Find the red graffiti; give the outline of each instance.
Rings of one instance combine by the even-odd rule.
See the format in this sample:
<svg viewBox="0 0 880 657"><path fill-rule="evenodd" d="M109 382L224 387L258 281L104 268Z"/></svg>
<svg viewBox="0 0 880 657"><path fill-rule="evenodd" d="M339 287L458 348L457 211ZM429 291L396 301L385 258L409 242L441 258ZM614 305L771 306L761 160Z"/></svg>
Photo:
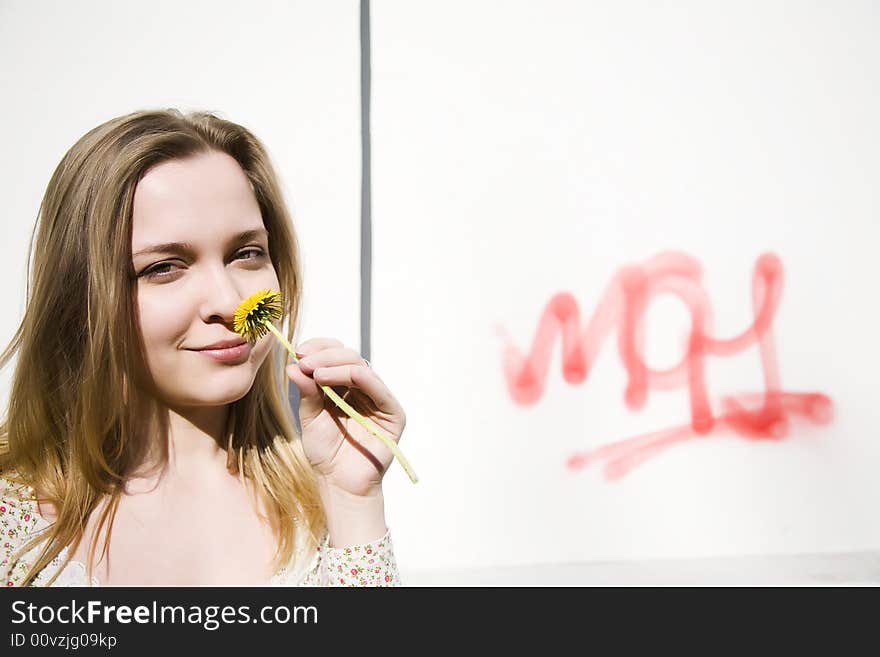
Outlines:
<svg viewBox="0 0 880 657"><path fill-rule="evenodd" d="M833 407L829 396L814 392L803 393L782 391L772 329L773 321L780 302L783 282L783 266L775 254L763 254L755 263L752 284L753 323L738 335L724 339L711 336L712 306L700 281L701 269L697 260L681 253L661 253L639 266L626 266L615 275L582 332L579 305L571 293L558 293L550 300L542 314L529 353L525 356L507 339L503 354L503 369L509 394L515 403L522 406L534 404L542 397L557 333L562 337L562 369L564 380L575 385L586 380L593 362L612 330L617 328L617 350L628 377L623 401L631 411L644 407L650 389L687 388L691 415L689 424L629 438L571 455L566 464L573 472L599 460L607 460L604 473L607 479L618 479L640 464L676 444L697 437L705 437L725 429L751 440L778 440L787 437L792 419L799 417L820 425L831 421ZM645 333L642 318L652 298L661 293L673 294L687 306L691 320L684 357L676 366L662 371L650 368L642 357ZM758 346L763 377L763 391L722 398L718 415L712 412L706 378L707 357L730 357L754 345Z"/></svg>

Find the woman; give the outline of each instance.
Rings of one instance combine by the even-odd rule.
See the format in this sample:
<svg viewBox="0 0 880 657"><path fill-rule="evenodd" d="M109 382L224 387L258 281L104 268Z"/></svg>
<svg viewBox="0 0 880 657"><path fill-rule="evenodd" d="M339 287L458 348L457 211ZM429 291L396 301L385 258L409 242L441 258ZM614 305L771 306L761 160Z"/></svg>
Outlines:
<svg viewBox="0 0 880 657"><path fill-rule="evenodd" d="M18 353L8 409L0 430L0 521L3 537L1 572L7 585L396 585L400 582L384 515L382 478L392 459L389 449L325 398L320 385L331 385L357 410L399 440L406 422L402 407L359 353L330 338L309 339L297 346L299 362L284 366L287 352L270 332L251 346L233 331L233 313L242 300L259 289L272 288L282 292L289 342L297 321L302 287L298 246L277 179L263 145L249 130L210 114L169 111L141 111L111 120L86 133L66 154L52 176L40 209L24 319L0 359L0 368ZM299 389L299 433L287 395L289 378Z"/></svg>

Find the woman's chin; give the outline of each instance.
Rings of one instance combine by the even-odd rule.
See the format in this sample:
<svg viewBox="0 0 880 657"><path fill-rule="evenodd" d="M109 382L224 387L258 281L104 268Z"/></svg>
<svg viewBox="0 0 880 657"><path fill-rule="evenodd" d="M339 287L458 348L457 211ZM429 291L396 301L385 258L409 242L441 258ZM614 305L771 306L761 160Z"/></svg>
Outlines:
<svg viewBox="0 0 880 657"><path fill-rule="evenodd" d="M194 381L184 389L178 388L171 396L176 397L182 401L186 400L188 405L205 406L216 406L228 404L235 402L246 396L253 386L254 376L244 376L232 377L227 381L217 380L223 377L213 376L210 381L200 385Z"/></svg>
<svg viewBox="0 0 880 657"><path fill-rule="evenodd" d="M249 381L244 385L218 387L212 390L204 390L200 391L200 396L210 399L213 404L227 404L235 402L243 398L250 391L253 381Z"/></svg>
<svg viewBox="0 0 880 657"><path fill-rule="evenodd" d="M231 393L215 396L209 400L205 400L205 405L227 405L238 401L247 395L249 388L236 393Z"/></svg>

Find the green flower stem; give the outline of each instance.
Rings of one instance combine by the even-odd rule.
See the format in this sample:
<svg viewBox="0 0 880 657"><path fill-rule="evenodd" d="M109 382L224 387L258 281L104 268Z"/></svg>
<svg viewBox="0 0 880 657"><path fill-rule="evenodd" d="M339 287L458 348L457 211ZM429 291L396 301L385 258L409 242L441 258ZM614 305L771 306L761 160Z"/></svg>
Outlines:
<svg viewBox="0 0 880 657"><path fill-rule="evenodd" d="M382 440L398 460L413 483L417 483L418 479L414 471L394 440L381 429L360 414L344 400L330 387L326 385L320 385L323 390L347 415L353 419L371 434ZM290 353L294 362L298 362L295 350L286 339L275 327L270 320L263 324L274 334Z"/></svg>

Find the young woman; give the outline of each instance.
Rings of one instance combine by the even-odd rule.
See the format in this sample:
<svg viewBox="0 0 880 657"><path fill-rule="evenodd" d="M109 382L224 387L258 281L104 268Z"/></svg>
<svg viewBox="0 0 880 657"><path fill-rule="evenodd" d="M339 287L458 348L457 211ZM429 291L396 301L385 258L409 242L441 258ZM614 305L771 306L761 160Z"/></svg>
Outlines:
<svg viewBox="0 0 880 657"><path fill-rule="evenodd" d="M270 332L252 345L233 332L233 312L244 298L265 287L280 291L291 344L303 287L297 241L278 181L263 145L248 129L210 114L169 111L141 111L110 120L87 133L66 154L52 176L41 205L29 261L28 299L22 323L0 359L0 368L17 354L8 408L0 429L0 572L6 585L398 585L399 577L384 514L382 478L393 457L385 445L343 414L319 387L329 384L361 413L398 440L406 423L403 409L367 361L334 338L313 338L296 346L302 360L285 366L287 352ZM288 380L299 388L298 424L288 400Z"/></svg>

